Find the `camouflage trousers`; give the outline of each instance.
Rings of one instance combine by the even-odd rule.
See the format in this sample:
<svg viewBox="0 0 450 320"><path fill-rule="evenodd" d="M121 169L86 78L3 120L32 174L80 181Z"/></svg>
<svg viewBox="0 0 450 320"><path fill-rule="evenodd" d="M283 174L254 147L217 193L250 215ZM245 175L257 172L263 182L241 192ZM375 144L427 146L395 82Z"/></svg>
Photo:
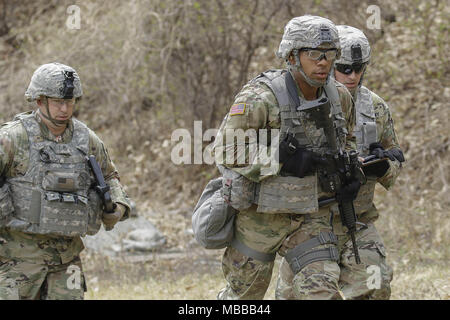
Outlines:
<svg viewBox="0 0 450 320"><path fill-rule="evenodd" d="M257 251L267 253L273 253L280 252L283 243L287 238L291 234L298 230L304 221L303 215L283 213L277 214L257 213L254 205L247 210L241 211L236 215L235 224L235 237L241 242L250 248ZM228 247L224 253L222 261L222 267L227 286L219 292L218 299L228 300L241 299L263 299L266 291L270 283L274 262L263 262L244 255L233 247Z"/></svg>
<svg viewBox="0 0 450 320"><path fill-rule="evenodd" d="M390 297L390 289L389 284L392 278L392 270L385 262L385 253L384 246L373 225L369 224L368 228L357 233L357 244L360 249L362 265L356 265L351 244L340 222L336 217L336 211L329 208L321 208L318 213L310 215L280 214L262 214L252 210L242 211L236 216L235 237L247 246L260 252L271 253L276 252L282 256L290 249L317 236L321 232L328 232L333 231L338 236L340 261L327 260L313 262L307 265L294 275L286 261L283 259L277 284L276 299L340 299L368 297L386 299ZM222 260L222 267L227 286L219 292L218 299L263 299L271 280L274 262L263 262L246 256L232 247L227 247ZM331 248L334 244L325 244L315 247L315 249Z"/></svg>
<svg viewBox="0 0 450 320"><path fill-rule="evenodd" d="M67 264L53 265L45 265L1 257L0 258L0 300L16 300L20 299L33 300L83 300L86 289L84 275L83 276L81 261L79 257Z"/></svg>
<svg viewBox="0 0 450 320"><path fill-rule="evenodd" d="M340 221L333 224L338 241L339 262L329 261L320 261L311 263L294 275L286 259L282 259L280 266L275 294L276 299L286 300L297 299L389 299L391 291L390 286L393 274L392 268L386 262L386 257L384 245L373 223L368 223L366 228L360 229L356 234L356 242L361 261L360 265L356 263L351 240L349 236L343 232L343 228Z"/></svg>

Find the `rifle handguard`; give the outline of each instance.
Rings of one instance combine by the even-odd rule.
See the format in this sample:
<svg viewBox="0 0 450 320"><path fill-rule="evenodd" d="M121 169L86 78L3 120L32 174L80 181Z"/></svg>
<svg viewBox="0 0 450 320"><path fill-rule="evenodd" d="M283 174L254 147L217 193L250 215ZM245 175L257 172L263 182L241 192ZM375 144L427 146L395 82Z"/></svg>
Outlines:
<svg viewBox="0 0 450 320"><path fill-rule="evenodd" d="M348 233L350 236L352 241L353 251L355 255L355 260L357 264L361 263L355 237L356 227L356 216L354 208L352 201L342 201L339 205L339 211L341 220L343 225L348 228Z"/></svg>
<svg viewBox="0 0 450 320"><path fill-rule="evenodd" d="M97 184L94 188L102 200L104 207L104 211L107 213L113 213L117 205L112 201L111 196L109 192L111 187L107 185L104 179L103 174L100 167L95 158L95 156L91 155L89 157L85 157L92 171Z"/></svg>

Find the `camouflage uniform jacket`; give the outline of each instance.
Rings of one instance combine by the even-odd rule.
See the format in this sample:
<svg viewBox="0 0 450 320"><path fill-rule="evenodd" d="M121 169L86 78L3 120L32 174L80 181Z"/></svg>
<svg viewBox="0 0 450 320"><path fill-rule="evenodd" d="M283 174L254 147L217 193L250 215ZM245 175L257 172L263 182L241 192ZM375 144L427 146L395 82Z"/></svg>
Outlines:
<svg viewBox="0 0 450 320"><path fill-rule="evenodd" d="M224 137L226 130L234 130L241 129L245 131L249 129L280 129L281 123L280 108L277 100L271 89L266 85L262 83L249 83L242 88L235 98L233 105L240 104L245 104L244 114L234 115L227 114L221 125L216 139L217 143L224 142L223 147L224 159L226 159L225 153L234 152L234 159L239 159L240 155L236 143L228 143ZM253 163L253 159L248 159L248 148L251 147L247 144L245 149L246 157L245 165L238 164L236 160L235 164L230 164L224 161L225 166L230 168L234 171L255 182L260 182L271 175L266 173L270 170L265 163ZM346 128L349 133L353 132L353 128L355 121L355 111L352 97L346 87L338 82L331 78L330 81L335 81L340 100L342 111L346 121ZM352 135L348 135L348 149L355 149L356 145L349 139ZM216 159L221 151L218 144L215 145ZM304 96L297 84L297 91L300 98L305 100ZM277 169L272 171L272 175L278 175L281 168L280 164ZM323 88L319 88L317 98L322 94ZM266 166L264 175L260 174L263 166Z"/></svg>
<svg viewBox="0 0 450 320"><path fill-rule="evenodd" d="M372 97L375 120L377 128L377 140L386 150L394 148L400 148L394 127L394 124L390 110L388 106L384 100L372 91L370 91ZM388 160L390 167L389 169L383 177L376 179L382 186L388 190L392 187L396 179L400 172L401 167L398 161L392 161Z"/></svg>
<svg viewBox="0 0 450 320"><path fill-rule="evenodd" d="M76 258L84 248L81 237L60 237L45 235L25 233L7 228L0 228L0 257L12 258L42 264L56 265L69 262ZM26 173L29 165L29 152L30 148L27 133L20 120L16 120L5 123L0 129L0 171L7 180ZM130 209L129 200L119 181L119 176L114 164L110 158L105 145L93 131L89 129L89 153L95 156L103 172L105 179L111 188L110 192L113 201L124 205L127 209L122 220L128 219ZM60 143L67 143L72 139L73 129L73 124L71 120L68 126L60 137L55 137L43 123L37 113L33 112L41 130L42 138Z"/></svg>

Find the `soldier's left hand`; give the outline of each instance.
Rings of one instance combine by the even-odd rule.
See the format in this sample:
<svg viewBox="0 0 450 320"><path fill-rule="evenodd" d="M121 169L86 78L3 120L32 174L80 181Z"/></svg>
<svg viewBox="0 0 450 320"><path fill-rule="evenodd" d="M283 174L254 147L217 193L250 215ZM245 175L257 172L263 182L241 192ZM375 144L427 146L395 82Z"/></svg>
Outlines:
<svg viewBox="0 0 450 320"><path fill-rule="evenodd" d="M120 221L120 220L126 212L126 208L122 204L116 203L116 207L115 212L111 213L103 213L102 216L102 220L104 224L105 228L105 230L109 231L109 230L113 229L115 224Z"/></svg>
<svg viewBox="0 0 450 320"><path fill-rule="evenodd" d="M387 150L385 150L383 146L379 143L375 142L370 144L369 149L370 154L376 156L380 159L385 158L389 158L389 160L394 161L396 160L400 162L400 163L405 161L405 159L402 151L398 148L394 148Z"/></svg>

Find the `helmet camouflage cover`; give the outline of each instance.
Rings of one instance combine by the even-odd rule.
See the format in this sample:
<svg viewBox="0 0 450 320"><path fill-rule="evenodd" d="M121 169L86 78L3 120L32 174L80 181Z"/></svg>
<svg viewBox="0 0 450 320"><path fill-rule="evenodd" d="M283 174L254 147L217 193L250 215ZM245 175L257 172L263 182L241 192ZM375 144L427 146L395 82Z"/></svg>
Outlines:
<svg viewBox="0 0 450 320"><path fill-rule="evenodd" d="M371 54L371 50L369 42L367 38L362 31L356 28L350 26L342 25L337 26L341 47L341 57L334 62L340 64L366 63L369 62Z"/></svg>
<svg viewBox="0 0 450 320"><path fill-rule="evenodd" d="M305 16L296 17L290 20L285 27L283 36L277 52L277 56L284 59L288 58L292 50L304 48L316 48L323 45L326 45L330 48L336 48L338 51L338 58L341 48L337 28L331 20L319 16L303 15Z"/></svg>
<svg viewBox="0 0 450 320"><path fill-rule="evenodd" d="M68 99L81 97L83 93L82 90L80 78L74 69L69 66L57 62L42 65L34 72L29 85L25 93L25 96L28 101L36 100L40 96L46 96L54 98L63 98Z"/></svg>

